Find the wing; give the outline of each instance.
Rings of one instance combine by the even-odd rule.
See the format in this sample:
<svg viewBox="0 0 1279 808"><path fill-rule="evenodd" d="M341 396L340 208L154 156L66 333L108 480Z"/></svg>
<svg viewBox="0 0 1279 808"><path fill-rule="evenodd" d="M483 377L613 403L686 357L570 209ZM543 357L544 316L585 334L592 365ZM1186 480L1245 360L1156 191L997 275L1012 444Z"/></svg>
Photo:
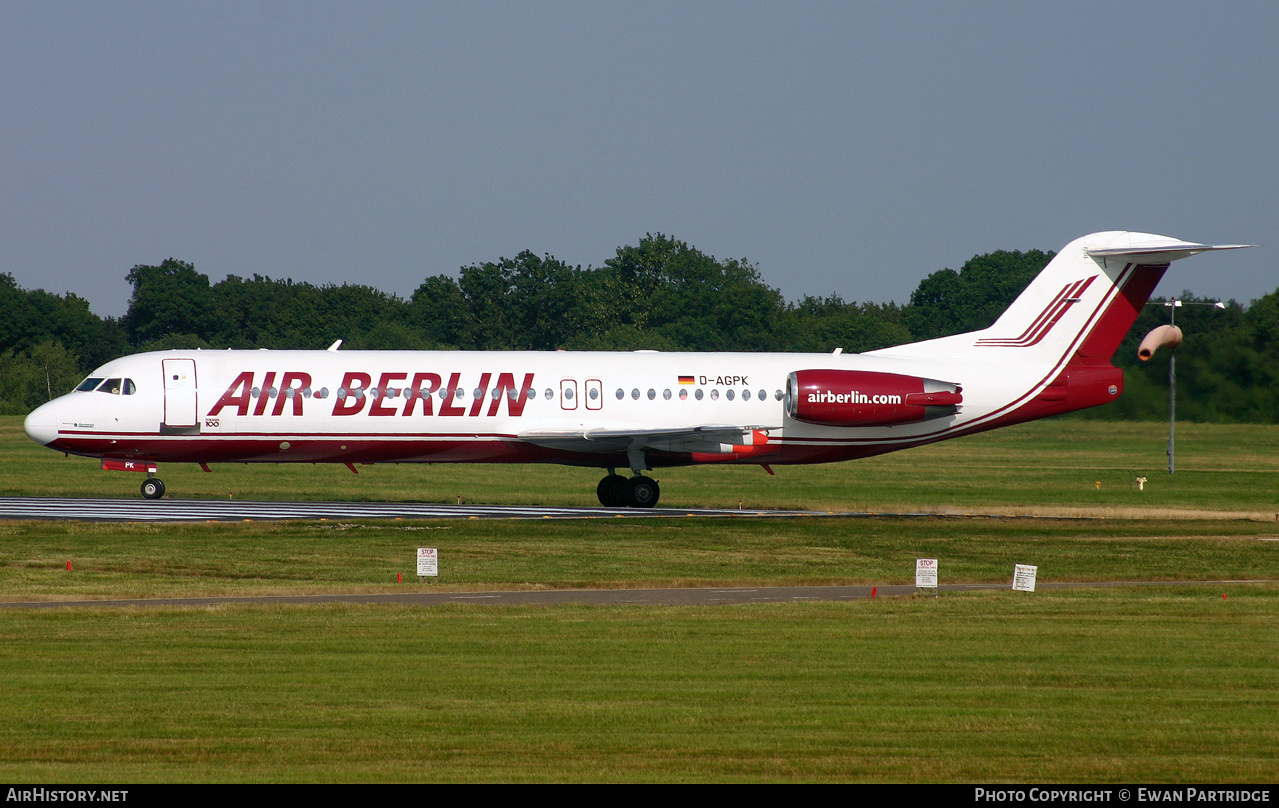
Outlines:
<svg viewBox="0 0 1279 808"><path fill-rule="evenodd" d="M765 445L768 440L768 431L781 428L775 426L728 425L701 425L703 426L668 428L605 428L578 430L536 430L519 433L517 438L542 447L571 452L632 452L650 449L675 452L730 453L737 451L732 447L751 447Z"/></svg>

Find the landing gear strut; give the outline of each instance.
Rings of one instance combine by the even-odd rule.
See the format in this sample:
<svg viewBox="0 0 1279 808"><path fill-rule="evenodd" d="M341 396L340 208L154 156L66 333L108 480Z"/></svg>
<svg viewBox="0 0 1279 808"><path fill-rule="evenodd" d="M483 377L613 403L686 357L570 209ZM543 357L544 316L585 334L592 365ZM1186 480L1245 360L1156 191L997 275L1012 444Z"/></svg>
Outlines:
<svg viewBox="0 0 1279 808"><path fill-rule="evenodd" d="M165 485L160 479L153 477L149 477L141 484L141 493L144 498L151 499L160 499L165 494Z"/></svg>
<svg viewBox="0 0 1279 808"><path fill-rule="evenodd" d="M660 496L660 491L657 481L651 478L637 475L629 479L613 472L602 479L597 487L597 495L602 505L613 508L622 507L646 508L656 506Z"/></svg>

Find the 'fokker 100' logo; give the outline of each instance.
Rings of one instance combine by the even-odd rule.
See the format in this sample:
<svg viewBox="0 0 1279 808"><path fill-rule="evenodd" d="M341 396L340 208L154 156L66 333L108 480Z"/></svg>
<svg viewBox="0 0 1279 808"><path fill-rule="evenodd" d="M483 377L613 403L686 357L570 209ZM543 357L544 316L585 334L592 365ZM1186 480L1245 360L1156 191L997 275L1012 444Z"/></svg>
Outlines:
<svg viewBox="0 0 1279 808"><path fill-rule="evenodd" d="M481 374L468 408L462 403L465 395L460 373L451 373L445 385L440 374L425 372L414 373L410 382L408 372L387 372L380 375L377 385L373 387L371 374L356 371L345 373L333 401L332 416L351 416L366 412L370 416L434 416L496 416L504 401L509 416L521 416L532 389L534 374L525 373L522 384L517 386L513 373L498 373L494 384L492 372ZM210 410L207 417L216 417L229 407L238 415L301 416L312 385L312 376L304 372L285 372L279 375L279 386L276 390L277 372L266 372L259 387L254 387L255 375L251 370L239 374ZM312 394L310 398L314 405L322 397Z"/></svg>

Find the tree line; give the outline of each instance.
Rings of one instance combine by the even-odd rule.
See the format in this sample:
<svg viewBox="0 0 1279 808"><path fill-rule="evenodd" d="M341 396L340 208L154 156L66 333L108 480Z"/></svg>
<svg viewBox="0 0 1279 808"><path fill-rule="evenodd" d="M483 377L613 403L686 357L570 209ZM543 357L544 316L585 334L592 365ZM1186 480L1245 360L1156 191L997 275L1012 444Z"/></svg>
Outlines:
<svg viewBox="0 0 1279 808"><path fill-rule="evenodd" d="M0 414L20 414L72 388L89 370L118 355L165 348L322 349L339 339L349 349L608 350L858 352L983 328L992 323L1054 255L1050 252L998 251L973 257L958 270L943 269L924 277L906 305L846 301L836 294L787 302L746 259L720 260L672 237L651 233L634 246L623 246L599 267L581 268L532 252L463 267L457 276L428 276L407 300L363 284L315 285L255 275L248 279L233 275L215 284L189 263L174 259L131 268L126 277L133 290L123 318L96 317L82 298L20 288L11 275L0 273L0 302L8 316L0 321ZM1178 360L1178 413L1189 420L1279 423L1279 294L1279 290L1245 307L1232 301L1224 311L1202 305L1179 308L1177 316L1187 335ZM1156 419L1167 416L1166 362L1137 363L1136 345L1142 335L1168 318L1166 307L1148 305L1115 360L1128 371L1127 392L1118 402L1090 412L1096 417Z"/></svg>

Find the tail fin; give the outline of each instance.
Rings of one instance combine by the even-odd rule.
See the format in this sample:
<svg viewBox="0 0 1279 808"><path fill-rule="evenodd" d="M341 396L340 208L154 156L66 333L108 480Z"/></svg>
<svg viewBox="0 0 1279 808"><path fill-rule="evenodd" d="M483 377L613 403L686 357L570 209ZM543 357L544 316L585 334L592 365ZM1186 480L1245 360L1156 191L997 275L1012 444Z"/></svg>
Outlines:
<svg viewBox="0 0 1279 808"><path fill-rule="evenodd" d="M1156 235L1113 230L1084 237L1066 246L990 328L972 335L974 349L1005 348L1028 355L1008 358L1017 360L1047 361L1075 352L1071 363L1082 361L1108 363L1171 262L1205 251L1241 248L1248 245L1210 245L1191 243Z"/></svg>
<svg viewBox="0 0 1279 808"><path fill-rule="evenodd" d="M1204 245L1151 234L1111 230L1086 236L1066 245L991 327L983 330L887 349L876 354L990 363L1033 372L1034 384L1019 401L1017 421L1108 403L1122 390L1122 372L1111 365L1111 358L1171 262L1205 251L1235 249L1252 245Z"/></svg>

